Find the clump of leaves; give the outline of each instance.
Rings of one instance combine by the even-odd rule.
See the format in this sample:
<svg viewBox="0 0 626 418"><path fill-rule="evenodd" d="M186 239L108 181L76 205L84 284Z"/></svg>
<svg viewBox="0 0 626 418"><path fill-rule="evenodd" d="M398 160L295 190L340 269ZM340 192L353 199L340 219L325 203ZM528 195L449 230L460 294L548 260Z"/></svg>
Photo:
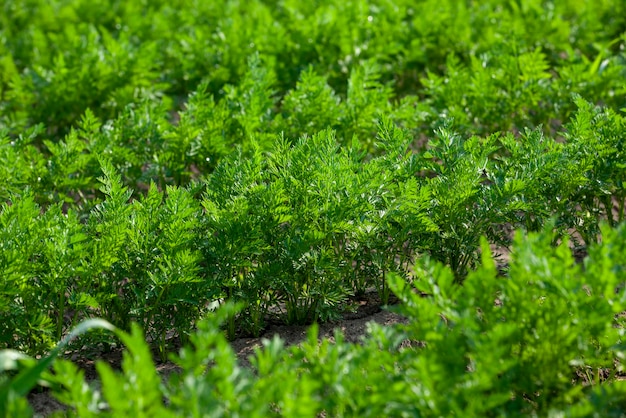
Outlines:
<svg viewBox="0 0 626 418"><path fill-rule="evenodd" d="M287 322L301 323L336 311L348 292L341 282L338 269L344 256L342 249L351 220L359 218L355 214L359 198L354 195L360 163L359 155L349 150L340 150L331 131L324 131L311 138L304 137L292 148L288 141L279 139L272 154L264 155L259 150L249 159L234 157L221 164L207 180L207 190L203 204L206 210L207 244L205 256L224 290L225 296L243 301L249 309L261 309L254 316L261 320L270 306L284 303Z"/></svg>
<svg viewBox="0 0 626 418"><path fill-rule="evenodd" d="M91 264L98 279L98 297L101 301L101 308L115 325L127 330L131 321L139 322L163 353L168 330L176 329L179 336L184 337L203 308L203 303L212 298L210 290L201 279L199 266L200 254L197 249L196 230L199 220L199 206L188 190L172 187L161 193L152 183L146 195L130 203L131 192L121 184L120 178L109 161L102 160L102 167L105 174L101 179L107 199L96 208L90 220L89 234L97 238L93 252L96 263ZM108 252L107 256L102 256L104 251Z"/></svg>
<svg viewBox="0 0 626 418"><path fill-rule="evenodd" d="M608 369L615 373L614 358L619 355L616 345L621 338L621 331L614 327L613 316L624 308L624 294L614 290L622 278L614 272L583 269L576 264L566 241L556 248L552 246L553 233L549 228L540 233L532 233L525 239L520 232L516 235L508 277L499 278L486 241L482 241L482 266L469 274L462 286L454 285L454 276L448 268L427 261L416 274L414 285L425 297L416 294L404 280L394 278L389 284L404 302L398 309L415 320L405 327L410 336L424 344L415 358L408 354L410 367L407 372L415 382L413 386L422 399L419 405L432 413L447 415L461 412L470 416L492 416L568 409L573 402L590 400L598 396L598 390L571 384L578 371ZM609 260L608 251L615 257L621 250L608 243L605 255L595 254L589 259L589 267L595 264L600 268ZM609 243L625 230L621 228L617 235L609 234ZM608 408L613 400L603 405Z"/></svg>
<svg viewBox="0 0 626 418"><path fill-rule="evenodd" d="M566 211L575 218L572 224L588 246L600 239L600 222L605 220L612 226L622 222L625 218L626 193L623 186L626 179L626 166L624 162L624 147L622 137L625 118L606 108L598 108L578 96L575 101L578 108L575 116L566 127L565 137L568 142L567 156L578 163L582 169L585 183L576 190Z"/></svg>

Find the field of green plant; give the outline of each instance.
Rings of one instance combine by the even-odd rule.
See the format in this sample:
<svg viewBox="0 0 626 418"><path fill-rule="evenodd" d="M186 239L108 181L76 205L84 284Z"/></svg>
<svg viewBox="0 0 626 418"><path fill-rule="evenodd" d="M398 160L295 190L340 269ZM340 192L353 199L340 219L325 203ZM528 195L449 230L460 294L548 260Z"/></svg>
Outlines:
<svg viewBox="0 0 626 418"><path fill-rule="evenodd" d="M70 408L58 416L331 417L494 417L498 416L621 417L626 403L622 360L626 355L626 207L626 2L619 0L260 0L238 1L3 0L0 11L0 417L32 416L26 394L42 385ZM372 326L361 344L343 343L341 333L319 344L315 324L306 343L287 349L277 337L256 351L250 368L241 366L227 340L243 335L260 336L270 320L302 325L340 319L355 298L374 288L385 306L394 294L401 302L390 307L410 319L408 325ZM85 382L84 370L62 357L68 348L104 347L122 343L126 348L121 372L99 362L100 385ZM183 370L162 382L151 353L173 360Z"/></svg>

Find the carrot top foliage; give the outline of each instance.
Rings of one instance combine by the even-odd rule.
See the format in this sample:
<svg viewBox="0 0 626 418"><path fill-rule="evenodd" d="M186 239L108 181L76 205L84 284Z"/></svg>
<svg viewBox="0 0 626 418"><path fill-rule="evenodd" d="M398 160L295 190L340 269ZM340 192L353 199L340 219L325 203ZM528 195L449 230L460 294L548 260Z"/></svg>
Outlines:
<svg viewBox="0 0 626 418"><path fill-rule="evenodd" d="M468 1L436 0L213 1L15 0L0 4L0 338L1 359L0 413L29 413L23 397L41 376L78 415L172 415L401 416L473 416L614 413L625 389L614 378L621 370L621 329L625 203L626 3L619 1ZM385 306L393 293L401 299L399 310L411 320L407 327L373 328L362 346L317 344L314 337L300 348L287 350L275 339L255 355L253 374L239 367L223 336L261 335L271 319L294 325L340 319L354 298L374 289ZM130 352L121 375L101 365L102 393L86 386L75 364L55 361L55 375L43 371L66 345L68 331L84 332L93 316L109 322L90 322L115 332L80 335L84 346L123 340ZM184 371L168 385L159 385L148 348L166 360L173 340L185 346L177 360ZM120 390L141 371L142 397L126 403ZM512 254L496 270L490 248ZM51 351L58 341L65 341L39 363L25 357ZM419 348L399 350L404 339L420 341ZM582 375L587 386L570 384Z"/></svg>

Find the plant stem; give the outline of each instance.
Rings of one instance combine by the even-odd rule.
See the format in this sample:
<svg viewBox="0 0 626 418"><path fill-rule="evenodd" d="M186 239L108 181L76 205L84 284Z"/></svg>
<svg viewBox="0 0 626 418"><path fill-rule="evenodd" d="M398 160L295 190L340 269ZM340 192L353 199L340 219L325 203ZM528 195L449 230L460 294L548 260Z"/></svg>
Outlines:
<svg viewBox="0 0 626 418"><path fill-rule="evenodd" d="M57 320L56 339L59 340L62 338L63 324L64 320L65 308L65 289L62 289L59 296L59 304L57 312Z"/></svg>

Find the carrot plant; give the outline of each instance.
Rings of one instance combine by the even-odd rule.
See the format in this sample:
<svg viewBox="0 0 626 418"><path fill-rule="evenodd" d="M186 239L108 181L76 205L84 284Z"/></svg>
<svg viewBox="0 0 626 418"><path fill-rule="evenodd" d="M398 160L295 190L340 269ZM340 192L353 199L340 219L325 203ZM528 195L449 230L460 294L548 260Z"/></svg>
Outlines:
<svg viewBox="0 0 626 418"><path fill-rule="evenodd" d="M161 350L165 349L167 331L174 329L183 338L200 310L204 301L210 300L212 295L199 276L200 253L194 249L199 211L199 207L189 191L175 188L167 188L167 198L152 185L146 195L130 203L131 192L121 185L120 176L114 172L110 162L102 160L104 174L102 191L109 197L96 209L90 231L96 239L93 255L103 264L98 266L99 284L97 288L102 302L101 308L115 325L127 330L131 321L136 321L144 327ZM100 251L109 251L108 260L101 257Z"/></svg>
<svg viewBox="0 0 626 418"><path fill-rule="evenodd" d="M576 100L578 111L567 127L566 136L569 146L568 154L584 168L585 184L577 190L570 206L575 204L580 206L569 208L576 218L575 228L587 244L595 242L600 238L599 220L606 220L612 227L625 220L626 194L623 187L625 175L623 140L621 136L624 128L624 118L607 109L594 108L590 103L579 97Z"/></svg>
<svg viewBox="0 0 626 418"><path fill-rule="evenodd" d="M288 349L279 337L264 340L250 358L251 368L241 366L219 325L241 309L227 303L200 322L189 343L171 358L180 368L161 381L141 331L134 325L130 334L115 328L114 332L126 346L121 370L115 371L100 361L97 366L102 385L84 381L84 373L69 361L56 359L67 340L39 363L11 350L0 352L2 370L0 389L6 411L28 414L29 408L23 396L40 378L72 412L90 416L192 415L211 416L382 416L448 415L483 416L564 414L570 416L586 416L591 412L609 416L619 416L626 388L616 376L623 367L615 360L623 355L622 328L615 326L626 301L623 290L614 291L624 280L624 224L615 230L603 224L604 242L592 245L584 266L576 264L566 241L554 248L554 232L550 226L537 233L516 234L512 247L512 259L508 277L499 277L486 240L481 241L481 260L461 286L450 268L436 261L420 259L412 283L394 274L388 276L390 287L403 302L394 309L406 316L408 323L384 326L371 323L361 343L346 343L338 330L332 339L318 339L317 325L310 328L306 342ZM80 326L70 337L92 326L112 326L94 321ZM127 393L130 387L141 389L130 400ZM43 372L54 361L54 374ZM16 367L21 367L19 374L7 373Z"/></svg>
<svg viewBox="0 0 626 418"><path fill-rule="evenodd" d="M347 244L347 232L352 226L360 203L354 189L359 186L358 173L360 166L359 153L340 151L331 131L324 131L310 139L305 137L292 148L286 140L277 141L275 151L265 156L258 150L252 158L245 159L240 155L221 164L208 179L204 206L207 211L207 244L205 256L223 287L225 296L234 299L241 298L250 309L263 309L253 315L260 320L269 306L283 304L288 322L304 322L340 309L339 304L351 290L341 283L340 268L345 262L345 248Z"/></svg>

